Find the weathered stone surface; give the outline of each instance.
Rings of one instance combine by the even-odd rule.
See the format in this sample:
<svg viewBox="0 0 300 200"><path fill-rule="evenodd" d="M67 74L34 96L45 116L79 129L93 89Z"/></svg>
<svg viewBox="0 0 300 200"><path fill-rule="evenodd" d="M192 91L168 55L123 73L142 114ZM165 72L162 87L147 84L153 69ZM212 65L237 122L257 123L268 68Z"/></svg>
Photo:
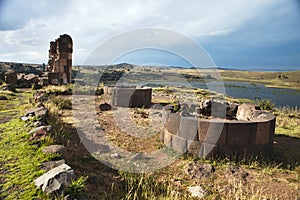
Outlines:
<svg viewBox="0 0 300 200"><path fill-rule="evenodd" d="M74 172L73 171L71 167L66 164L62 164L50 170L46 173L34 180L35 185L39 188L43 190L44 192L49 193L61 194L64 192L68 185L70 185L75 178Z"/></svg>
<svg viewBox="0 0 300 200"><path fill-rule="evenodd" d="M179 128L178 135L183 138L191 140L198 141L198 120L196 118L190 117L181 117L181 120ZM176 132L173 130L172 130L172 131Z"/></svg>
<svg viewBox="0 0 300 200"><path fill-rule="evenodd" d="M262 123L257 123L256 140L255 144L264 144L269 143L270 139L270 134L271 136L270 129L270 122L260 122Z"/></svg>
<svg viewBox="0 0 300 200"><path fill-rule="evenodd" d="M227 144L231 145L246 146L250 144L255 144L256 127L256 123L228 123L227 134Z"/></svg>
<svg viewBox="0 0 300 200"><path fill-rule="evenodd" d="M242 120L247 121L251 120L252 116L251 118L251 113L256 110L256 109L255 105L249 104L243 103L245 104L243 104L239 106L238 107L238 108L236 116L237 120Z"/></svg>
<svg viewBox="0 0 300 200"><path fill-rule="evenodd" d="M55 153L59 154L63 154L66 150L66 148L62 145L52 145L45 147L42 149L43 153L48 154L55 154Z"/></svg>
<svg viewBox="0 0 300 200"><path fill-rule="evenodd" d="M46 125L48 126L40 126L33 129L29 132L29 134L33 134L41 131L45 131L49 133L50 131L51 133L52 127L51 125Z"/></svg>
<svg viewBox="0 0 300 200"><path fill-rule="evenodd" d="M5 73L4 80L6 84L16 84L17 82L17 73L13 70L11 69L6 72Z"/></svg>
<svg viewBox="0 0 300 200"><path fill-rule="evenodd" d="M172 146L173 150L179 153L185 153L187 150L187 140L178 136L174 135L172 137Z"/></svg>
<svg viewBox="0 0 300 200"><path fill-rule="evenodd" d="M48 109L44 107L40 107L33 109L26 112L25 115L26 117L31 116L36 116L36 117L45 119L48 115Z"/></svg>
<svg viewBox="0 0 300 200"><path fill-rule="evenodd" d="M174 136L165 129L164 130L164 143L166 147L171 148L172 146L172 138Z"/></svg>
<svg viewBox="0 0 300 200"><path fill-rule="evenodd" d="M72 38L68 35L67 34L63 34L58 38L54 41L50 41L49 57L47 69L48 73L48 83L51 84L66 84L71 82L72 68L72 63L73 43Z"/></svg>
<svg viewBox="0 0 300 200"><path fill-rule="evenodd" d="M212 121L214 120L208 121L204 121L199 120L198 125L199 141L202 142L213 144L218 144L223 145L221 144L226 144L227 128L227 124L222 122L223 121L217 122Z"/></svg>
<svg viewBox="0 0 300 200"><path fill-rule="evenodd" d="M110 104L104 103L102 105L101 103L99 107L101 111L108 111L112 109L110 108L112 108Z"/></svg>
<svg viewBox="0 0 300 200"><path fill-rule="evenodd" d="M37 75L30 73L32 74L28 74L24 76L24 79L29 82L32 83L37 83L39 80Z"/></svg>
<svg viewBox="0 0 300 200"><path fill-rule="evenodd" d="M180 125L181 118L179 114L180 113L169 113L168 118L166 120L165 124L165 128L171 133L175 135L179 134L178 133L178 132Z"/></svg>
<svg viewBox="0 0 300 200"><path fill-rule="evenodd" d="M152 88L139 88L119 87L115 87L117 88L112 88L111 101L112 106L121 107L143 107L147 108L151 107Z"/></svg>
<svg viewBox="0 0 300 200"><path fill-rule="evenodd" d="M65 164L65 160L63 159L55 161L50 161L42 163L41 168L42 169L48 171L63 164Z"/></svg>
<svg viewBox="0 0 300 200"><path fill-rule="evenodd" d="M188 140L187 141L187 145L188 153L192 154L194 156L198 156L202 143L198 141Z"/></svg>

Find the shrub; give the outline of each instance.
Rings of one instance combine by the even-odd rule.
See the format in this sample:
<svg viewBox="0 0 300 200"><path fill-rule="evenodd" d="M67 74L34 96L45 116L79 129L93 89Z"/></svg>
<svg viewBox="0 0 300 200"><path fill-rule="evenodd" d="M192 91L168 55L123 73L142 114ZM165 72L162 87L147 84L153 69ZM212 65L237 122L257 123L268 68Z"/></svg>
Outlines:
<svg viewBox="0 0 300 200"><path fill-rule="evenodd" d="M261 110L273 110L275 109L275 105L274 101L273 103L271 99L267 99L265 98L261 99L257 98L256 100L256 104L259 108L260 107Z"/></svg>

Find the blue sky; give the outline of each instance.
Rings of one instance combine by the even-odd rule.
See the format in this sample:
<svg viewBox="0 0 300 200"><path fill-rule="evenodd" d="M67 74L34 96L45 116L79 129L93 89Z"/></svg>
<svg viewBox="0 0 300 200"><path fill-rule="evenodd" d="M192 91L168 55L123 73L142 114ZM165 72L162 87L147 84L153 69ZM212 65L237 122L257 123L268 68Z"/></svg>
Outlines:
<svg viewBox="0 0 300 200"><path fill-rule="evenodd" d="M74 52L73 56L74 64L83 64L88 56L98 45L115 35L138 28L155 27L176 31L189 37L204 47L217 66L294 66L300 68L300 0L232 0L222 1L212 0L190 1L186 2L165 0L161 1L119 1L97 0L84 1L76 0L43 0L39 1L31 0L0 0L0 61L9 61L33 63L47 63L49 43L61 34L68 33L74 40ZM123 56L115 61L120 62L129 62L139 64L147 64L156 63L175 66L184 65L188 66L187 62L169 53L156 50L136 51Z"/></svg>

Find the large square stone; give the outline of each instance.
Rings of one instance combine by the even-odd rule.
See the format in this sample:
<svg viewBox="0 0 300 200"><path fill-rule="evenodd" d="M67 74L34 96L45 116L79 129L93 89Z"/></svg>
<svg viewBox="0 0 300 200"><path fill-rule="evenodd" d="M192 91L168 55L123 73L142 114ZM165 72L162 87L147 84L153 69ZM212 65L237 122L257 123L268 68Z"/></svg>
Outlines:
<svg viewBox="0 0 300 200"><path fill-rule="evenodd" d="M255 143L256 127L256 123L244 123L240 122L242 123L228 123L227 132L227 144L230 145L247 146L245 145L253 144Z"/></svg>
<svg viewBox="0 0 300 200"><path fill-rule="evenodd" d="M261 122L257 123L256 140L255 144L259 145L260 144L265 144L269 143L270 139L270 122Z"/></svg>
<svg viewBox="0 0 300 200"><path fill-rule="evenodd" d="M187 147L188 153L192 154L193 156L197 156L199 153L200 149L202 145L203 144L198 141L188 140L187 141Z"/></svg>
<svg viewBox="0 0 300 200"><path fill-rule="evenodd" d="M173 150L179 153L183 153L187 152L187 140L178 136L174 135L172 137L172 146Z"/></svg>
<svg viewBox="0 0 300 200"><path fill-rule="evenodd" d="M212 122L204 121L199 121L198 125L199 141L202 142L213 144L223 145L226 144L227 126L227 124L222 122L216 122L210 121Z"/></svg>
<svg viewBox="0 0 300 200"><path fill-rule="evenodd" d="M169 113L169 114L166 120L165 127L169 132L175 135L179 134L178 133L179 128L180 124L181 116L180 117L179 113Z"/></svg>
<svg viewBox="0 0 300 200"><path fill-rule="evenodd" d="M181 117L180 127L179 128L178 135L183 138L191 140L198 141L198 120L196 118L192 117Z"/></svg>
<svg viewBox="0 0 300 200"><path fill-rule="evenodd" d="M171 148L172 146L172 136L174 135L170 134L165 128L164 133L164 143L166 147Z"/></svg>

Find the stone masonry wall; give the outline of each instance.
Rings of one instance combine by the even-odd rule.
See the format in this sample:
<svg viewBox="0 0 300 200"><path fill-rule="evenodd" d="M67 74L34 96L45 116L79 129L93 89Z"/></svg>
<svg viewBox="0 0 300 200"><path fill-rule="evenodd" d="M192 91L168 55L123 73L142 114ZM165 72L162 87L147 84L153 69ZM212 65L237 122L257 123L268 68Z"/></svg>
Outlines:
<svg viewBox="0 0 300 200"><path fill-rule="evenodd" d="M169 110L163 109L162 118L163 116L163 128L161 132L161 139L167 147L171 148L178 153L183 153L187 152L192 154L197 157L204 158L215 156L219 156L223 157L225 156L262 155L268 155L272 152L275 128L275 115L269 115L267 119L258 121L246 121L215 119L210 120L208 119L199 119L192 117L183 117L178 113L173 113Z"/></svg>
<svg viewBox="0 0 300 200"><path fill-rule="evenodd" d="M104 87L104 94L110 96L110 103L112 106L121 107L139 107L139 108L143 107L147 108L151 107L152 88L146 88L116 87Z"/></svg>

